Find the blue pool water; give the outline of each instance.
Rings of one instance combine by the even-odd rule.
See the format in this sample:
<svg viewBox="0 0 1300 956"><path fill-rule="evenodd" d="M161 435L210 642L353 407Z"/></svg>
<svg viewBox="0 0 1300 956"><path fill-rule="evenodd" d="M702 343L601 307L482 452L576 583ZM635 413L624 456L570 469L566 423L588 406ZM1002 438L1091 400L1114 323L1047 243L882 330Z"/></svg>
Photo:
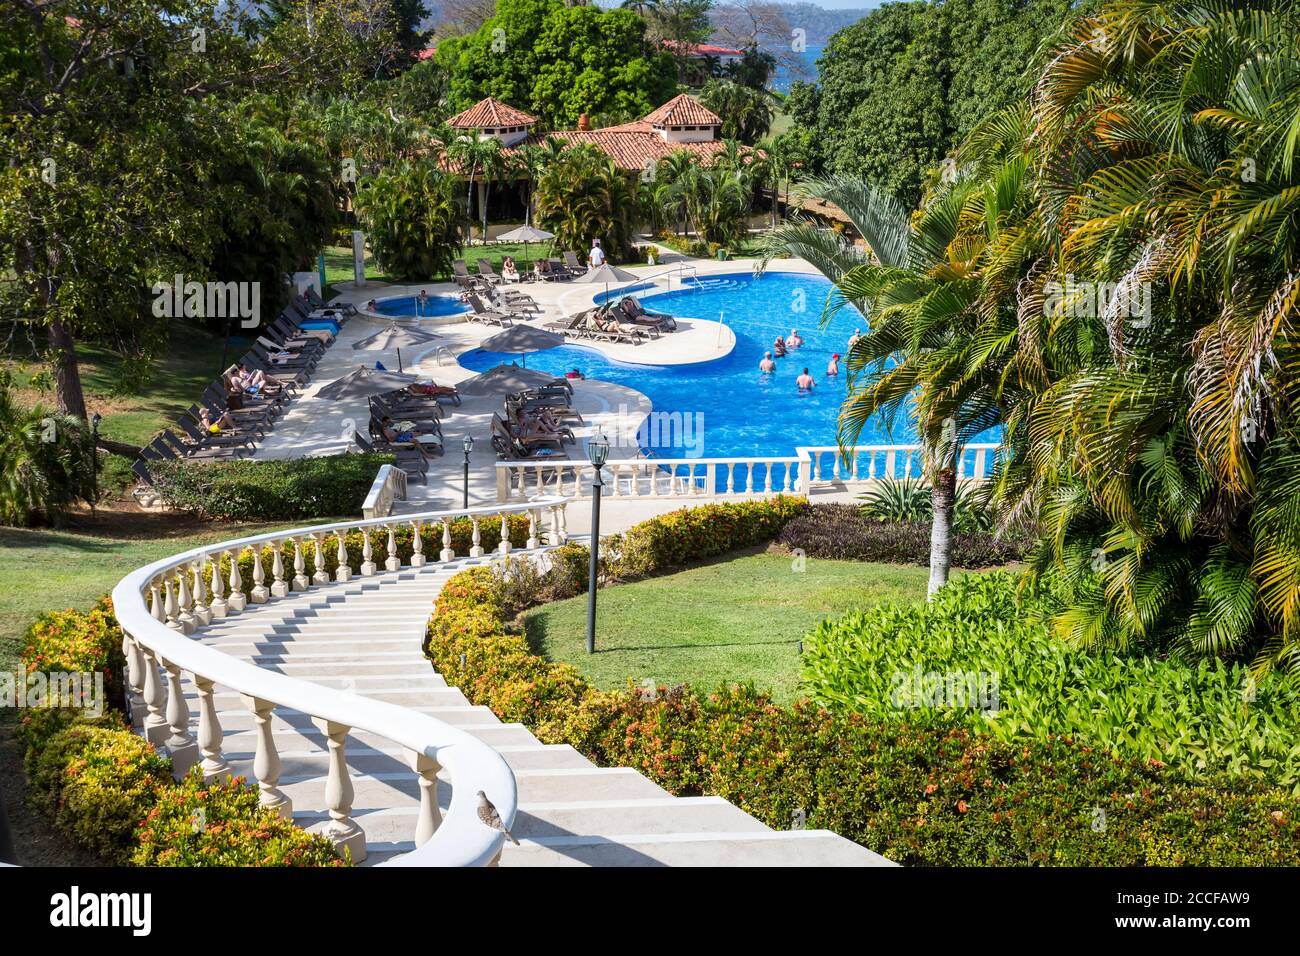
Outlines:
<svg viewBox="0 0 1300 956"><path fill-rule="evenodd" d="M408 316L429 317L461 314L470 311L470 305L460 302L458 296L437 294L430 296L423 306L418 305L415 296L393 297L377 300L376 311L386 316Z"/></svg>
<svg viewBox="0 0 1300 956"><path fill-rule="evenodd" d="M758 278L748 274L702 278L695 288L638 297L648 310L724 322L736 333L736 347L726 358L685 366L633 365L612 360L593 349L579 345L567 345L527 355L527 366L560 375L576 367L587 377L625 385L649 396L656 412L678 413L702 424L702 443L685 426L660 429L690 443L689 447L647 443L659 457L792 456L797 445L835 445L837 437L837 417L847 389L843 355L854 328L866 331L866 323L853 306L842 306L822 328L822 310L836 290L824 277L770 271ZM758 364L778 334L786 338L795 326L806 343L778 360L775 374L759 373ZM878 421L862 431L860 444L909 443L915 437L909 422L900 415L891 436ZM520 356L476 350L460 355L461 364L475 372L518 361ZM806 366L818 384L810 393L800 393L794 382ZM841 353L840 376L828 377L825 370L833 352Z"/></svg>

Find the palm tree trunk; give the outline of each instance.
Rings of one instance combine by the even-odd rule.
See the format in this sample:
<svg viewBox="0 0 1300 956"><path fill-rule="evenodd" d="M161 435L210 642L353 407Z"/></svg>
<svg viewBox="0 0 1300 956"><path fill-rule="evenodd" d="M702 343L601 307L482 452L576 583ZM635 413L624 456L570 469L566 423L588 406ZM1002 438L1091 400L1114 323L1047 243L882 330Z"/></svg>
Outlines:
<svg viewBox="0 0 1300 956"><path fill-rule="evenodd" d="M487 204L487 193L490 185L486 180L479 182L479 198L482 227L481 239L485 244L487 240L488 219Z"/></svg>
<svg viewBox="0 0 1300 956"><path fill-rule="evenodd" d="M946 443L941 462L937 462L932 479L931 499L933 520L931 538L930 571L927 593L929 600L947 583L950 569L952 524L956 490L956 465L957 447L955 441Z"/></svg>

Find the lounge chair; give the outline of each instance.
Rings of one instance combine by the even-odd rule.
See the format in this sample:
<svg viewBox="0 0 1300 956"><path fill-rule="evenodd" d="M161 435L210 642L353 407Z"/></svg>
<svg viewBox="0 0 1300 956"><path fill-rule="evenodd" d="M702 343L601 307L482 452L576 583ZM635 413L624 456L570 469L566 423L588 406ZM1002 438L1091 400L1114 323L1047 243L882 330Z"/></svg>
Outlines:
<svg viewBox="0 0 1300 956"><path fill-rule="evenodd" d="M490 262L485 258L478 258L477 262L478 276L489 289L504 282L503 278L495 272Z"/></svg>
<svg viewBox="0 0 1300 956"><path fill-rule="evenodd" d="M582 264L573 251L566 251L562 253L564 267L568 272L570 276L575 277L585 274L587 270Z"/></svg>
<svg viewBox="0 0 1300 956"><path fill-rule="evenodd" d="M633 296L627 296L620 301L618 308L626 320L635 324L660 331L674 331L678 328L675 319L671 314L645 310L637 299Z"/></svg>
<svg viewBox="0 0 1300 956"><path fill-rule="evenodd" d="M472 310L472 314L477 321L503 326L513 325L513 320L509 314L495 310L487 308L479 297L473 293L468 293L467 298Z"/></svg>
<svg viewBox="0 0 1300 956"><path fill-rule="evenodd" d="M453 265L453 277L457 285L466 291L474 291L484 284L481 278L470 273L466 264L463 260L454 260Z"/></svg>
<svg viewBox="0 0 1300 956"><path fill-rule="evenodd" d="M385 451L394 454L394 465L410 478L418 477L427 485L428 456L424 454L423 450L411 443L388 443L382 439L382 433L372 444L364 439L359 433L354 431L352 440L363 453L373 453L377 451Z"/></svg>

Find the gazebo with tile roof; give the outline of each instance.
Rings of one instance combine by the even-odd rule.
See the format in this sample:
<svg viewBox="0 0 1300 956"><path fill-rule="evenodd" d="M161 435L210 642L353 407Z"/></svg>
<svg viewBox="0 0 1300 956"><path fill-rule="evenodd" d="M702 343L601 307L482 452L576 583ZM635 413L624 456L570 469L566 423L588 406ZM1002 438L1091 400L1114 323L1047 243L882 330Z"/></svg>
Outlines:
<svg viewBox="0 0 1300 956"><path fill-rule="evenodd" d="M450 118L447 124L456 129L473 131L481 138L496 138L506 147L515 145L528 137L530 127L537 122L536 118L489 96L468 109Z"/></svg>

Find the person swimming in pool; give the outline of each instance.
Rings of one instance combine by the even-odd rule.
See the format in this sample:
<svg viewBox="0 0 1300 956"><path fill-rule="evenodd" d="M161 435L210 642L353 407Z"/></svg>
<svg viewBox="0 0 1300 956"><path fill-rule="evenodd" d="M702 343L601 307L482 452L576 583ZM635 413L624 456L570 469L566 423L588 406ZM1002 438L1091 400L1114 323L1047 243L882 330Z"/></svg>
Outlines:
<svg viewBox="0 0 1300 956"><path fill-rule="evenodd" d="M786 356L786 344L782 337L778 335L774 341L772 352L777 358Z"/></svg>
<svg viewBox="0 0 1300 956"><path fill-rule="evenodd" d="M786 339L786 346L789 348L798 348L804 343L804 339L799 335L797 329L792 329L791 333Z"/></svg>
<svg viewBox="0 0 1300 956"><path fill-rule="evenodd" d="M365 307L367 311L372 312L377 312L377 300L373 298L367 302Z"/></svg>
<svg viewBox="0 0 1300 956"><path fill-rule="evenodd" d="M833 353L832 357L827 367L826 373L828 377L838 376L839 372L839 365L840 353Z"/></svg>
<svg viewBox="0 0 1300 956"><path fill-rule="evenodd" d="M760 362L759 368L761 373L773 373L776 369L776 364L772 357L772 352L765 352L764 358Z"/></svg>
<svg viewBox="0 0 1300 956"><path fill-rule="evenodd" d="M853 333L848 340L847 345L847 350L850 352L861 338L861 334L860 329L855 328Z"/></svg>
<svg viewBox="0 0 1300 956"><path fill-rule="evenodd" d="M812 390L815 386L815 382L809 372L808 368L804 368L803 372L795 382L800 391L806 392Z"/></svg>
<svg viewBox="0 0 1300 956"><path fill-rule="evenodd" d="M423 315L423 311L430 301L430 297L426 290L422 289L416 298L417 308L417 312Z"/></svg>

